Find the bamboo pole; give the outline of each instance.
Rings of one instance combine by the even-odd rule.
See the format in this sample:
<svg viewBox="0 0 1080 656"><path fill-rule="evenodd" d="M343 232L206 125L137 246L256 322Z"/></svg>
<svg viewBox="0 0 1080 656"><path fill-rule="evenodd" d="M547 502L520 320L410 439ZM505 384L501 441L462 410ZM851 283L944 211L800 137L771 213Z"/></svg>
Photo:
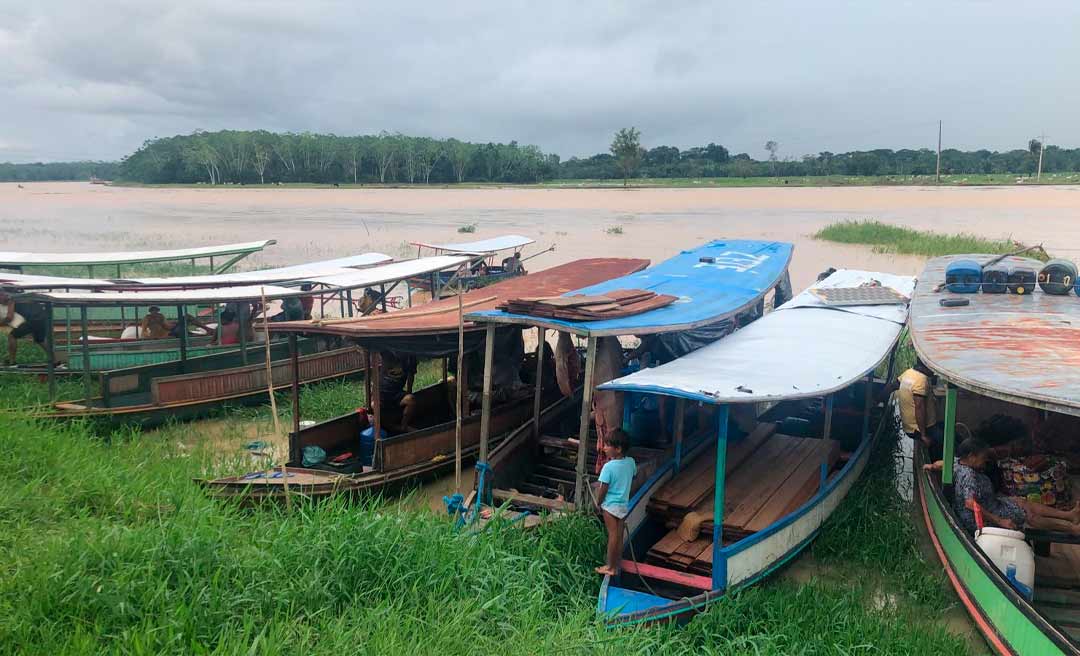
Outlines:
<svg viewBox="0 0 1080 656"><path fill-rule="evenodd" d="M579 441L576 465L575 488L575 507L584 509L587 498L585 488L586 483L585 472L587 457L591 406L593 391L593 382L597 345L597 337L589 336L587 342L585 374L579 430Z"/></svg>
<svg viewBox="0 0 1080 656"><path fill-rule="evenodd" d="M275 435L280 435L281 428L277 410L273 381L270 341L268 321L263 320L265 352L265 359L268 393L269 395ZM289 494L289 488L287 466L287 458L281 463L281 470L285 494L286 504L291 507L291 500ZM264 308L266 307L265 289L261 286L260 291L261 302Z"/></svg>
<svg viewBox="0 0 1080 656"><path fill-rule="evenodd" d="M489 324L486 329L482 403L481 416L481 427L480 444L478 460L484 463L487 459L490 430L490 420L492 401L492 396L491 392L494 354L495 324Z"/></svg>
<svg viewBox="0 0 1080 656"><path fill-rule="evenodd" d="M541 414L543 383L543 364L544 348L546 332L546 328L537 326L537 337L536 356L537 360L535 370L535 383L533 405L533 434L534 440L539 440L541 429Z"/></svg>
<svg viewBox="0 0 1080 656"><path fill-rule="evenodd" d="M464 364L464 326L462 293L457 294L458 302L458 345L457 368L458 372L455 382L456 392L455 415L455 492L461 494L462 464L462 397L463 393L461 372ZM446 367L444 358L443 380L446 381Z"/></svg>

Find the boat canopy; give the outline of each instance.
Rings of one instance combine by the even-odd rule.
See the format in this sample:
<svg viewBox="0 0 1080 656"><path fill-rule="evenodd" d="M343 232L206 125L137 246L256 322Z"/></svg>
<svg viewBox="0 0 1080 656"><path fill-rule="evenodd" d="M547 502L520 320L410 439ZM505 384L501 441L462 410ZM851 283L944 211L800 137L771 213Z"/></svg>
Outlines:
<svg viewBox="0 0 1080 656"><path fill-rule="evenodd" d="M423 242L410 242L413 246L429 248L444 252L468 254L488 254L503 250L516 249L536 242L533 239L519 235L505 235L482 240L452 244L435 244Z"/></svg>
<svg viewBox="0 0 1080 656"><path fill-rule="evenodd" d="M45 301L60 305L111 306L125 305L133 306L193 304L260 299L264 290L266 299L275 299L307 295L312 293L293 288L270 285L245 285L239 286L181 290L158 289L154 290L112 291L37 292L25 296L30 300ZM346 272L314 277L304 280L322 286L324 291L345 290L380 285L399 281L413 276L426 274L457 267L470 261L469 257L451 256L437 256L387 264L366 269L347 269Z"/></svg>
<svg viewBox="0 0 1080 656"><path fill-rule="evenodd" d="M249 254L262 251L265 247L276 244L275 240L260 241L181 249L146 251L63 253L11 252L0 252L0 267L11 268L19 268L29 266L60 266L77 265L82 266L115 265L182 260L205 258L229 255Z"/></svg>
<svg viewBox="0 0 1080 656"><path fill-rule="evenodd" d="M982 264L997 256L982 254L936 257L928 262L918 281L911 307L912 341L921 360L945 380L976 393L1013 403L1080 416L1080 302L1074 297L1047 294L1038 289L1027 295L982 293L958 294L939 288L945 281L945 269L953 260L966 259ZM1012 256L999 262L1003 268L1024 267L1038 272L1044 264L1034 259ZM957 307L941 307L942 299L965 299L969 304Z"/></svg>
<svg viewBox="0 0 1080 656"><path fill-rule="evenodd" d="M273 332L339 335L364 344L379 341L384 349L434 357L457 352L459 296L454 297L395 312L347 319L311 320L275 323L269 328ZM620 258L594 258L574 261L534 273L509 279L460 295L461 308L466 312L482 309L491 309L511 299L527 295L558 295L568 290L646 269L649 260ZM467 320L463 326L466 332L466 350L472 350L482 343L481 327Z"/></svg>
<svg viewBox="0 0 1080 656"><path fill-rule="evenodd" d="M392 262L393 258L381 253L365 253L347 257L262 270L209 275L145 278L120 278L104 279L60 277L0 272L0 287L11 287L25 290L48 289L102 289L114 287L133 288L184 288L217 287L295 282L299 283L308 282L319 276L349 273L354 269Z"/></svg>
<svg viewBox="0 0 1080 656"><path fill-rule="evenodd" d="M876 281L910 299L915 284L912 277L865 271L840 270L767 315L725 338L664 365L643 370L601 385L598 389L656 393L715 404L758 402L823 396L844 388L864 377L888 356L906 321L908 304L830 306L808 290L826 288L850 288Z"/></svg>
<svg viewBox="0 0 1080 656"><path fill-rule="evenodd" d="M476 322L516 324L544 327L588 337L653 334L687 330L718 322L743 312L757 303L764 294L781 280L788 268L793 248L790 243L746 240L717 240L695 249L686 251L657 265L636 273L572 291L562 295L600 295L617 290L638 289L676 296L678 301L664 307L621 318L589 321L573 321L510 313L496 310L470 312L466 318Z"/></svg>

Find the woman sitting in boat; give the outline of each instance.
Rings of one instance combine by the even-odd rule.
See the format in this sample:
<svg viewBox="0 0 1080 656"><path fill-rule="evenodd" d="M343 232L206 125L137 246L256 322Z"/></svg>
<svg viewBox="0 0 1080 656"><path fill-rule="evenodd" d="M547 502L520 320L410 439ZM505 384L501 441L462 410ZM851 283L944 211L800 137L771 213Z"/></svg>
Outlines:
<svg viewBox="0 0 1080 656"><path fill-rule="evenodd" d="M990 478L984 471L993 459L994 453L990 446L978 438L967 438L957 448L954 469L954 494L953 509L962 525L972 534L977 530L974 507L979 505L985 523L990 526L1018 530L1026 528L1076 534L1080 534L1080 504L1075 505L1070 511L1064 511L1024 499L1005 497L996 493ZM941 471L944 462L939 460L931 464L924 465L924 470Z"/></svg>
<svg viewBox="0 0 1080 656"><path fill-rule="evenodd" d="M380 403L382 404L382 410L390 425L394 424L394 419L401 417L396 426L403 432L412 431L412 419L415 412L416 400L412 393L417 366L417 359L410 355L398 355L388 351L382 353L382 372L379 384Z"/></svg>

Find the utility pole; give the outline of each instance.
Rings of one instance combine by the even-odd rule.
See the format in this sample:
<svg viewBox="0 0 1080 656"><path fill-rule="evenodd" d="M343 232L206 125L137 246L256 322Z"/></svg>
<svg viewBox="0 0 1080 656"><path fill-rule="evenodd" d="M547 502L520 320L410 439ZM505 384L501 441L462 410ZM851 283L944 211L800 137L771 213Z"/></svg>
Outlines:
<svg viewBox="0 0 1080 656"><path fill-rule="evenodd" d="M1041 173L1043 161L1043 155L1045 148L1045 142L1047 135L1043 134L1039 136L1040 144L1040 149L1037 170L1037 183L1041 178Z"/></svg>
<svg viewBox="0 0 1080 656"><path fill-rule="evenodd" d="M939 127L938 144L937 153L936 176L936 183L940 184L941 156L942 130L942 122L943 121L939 120Z"/></svg>

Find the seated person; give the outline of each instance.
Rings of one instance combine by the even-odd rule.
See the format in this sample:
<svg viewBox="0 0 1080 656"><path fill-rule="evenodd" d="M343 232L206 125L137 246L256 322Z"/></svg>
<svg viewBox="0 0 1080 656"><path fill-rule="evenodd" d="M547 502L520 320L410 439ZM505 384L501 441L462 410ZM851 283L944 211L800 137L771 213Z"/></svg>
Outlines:
<svg viewBox="0 0 1080 656"><path fill-rule="evenodd" d="M382 360L382 370L379 385L380 400L384 416L395 417L400 412L399 429L406 432L412 430L411 424L416 405L416 400L412 393L415 375L417 370L417 359L410 355L400 355L390 352L383 352L381 356Z"/></svg>
<svg viewBox="0 0 1080 656"><path fill-rule="evenodd" d="M236 345L240 344L240 325L234 312L227 309L220 314L220 333L217 343L221 345Z"/></svg>
<svg viewBox="0 0 1080 656"><path fill-rule="evenodd" d="M1080 419L1072 416L1059 413L1050 413L1046 419L1039 422L1030 430L1018 419L1012 419L1010 439L999 439L991 442L996 458L1022 458L1035 455L1045 455L1056 456L1066 461L1070 469L1080 469L1080 449L1077 445L1076 438L1080 433ZM998 427L1006 421L993 417L998 420L993 427Z"/></svg>
<svg viewBox="0 0 1080 656"><path fill-rule="evenodd" d="M359 314L362 316L377 313L380 296L378 292L371 288L366 288L358 307Z"/></svg>
<svg viewBox="0 0 1080 656"><path fill-rule="evenodd" d="M140 322L139 337L143 339L164 339L170 336L171 327L165 317L157 306L151 306L148 312Z"/></svg>
<svg viewBox="0 0 1080 656"><path fill-rule="evenodd" d="M488 268L487 263L481 260L472 266L470 271L471 275L476 276L484 276L488 274Z"/></svg>
<svg viewBox="0 0 1080 656"><path fill-rule="evenodd" d="M954 490L953 508L962 525L973 535L977 527L973 510L973 502L980 506L985 523L990 526L1018 530L1028 528L1074 534L1080 534L1080 504L1075 505L1070 511L1064 511L1024 499L1005 497L995 493L991 480L984 471L992 460L993 452L987 444L978 438L967 438L957 448L957 456L954 462ZM941 471L944 462L940 461L924 465L924 470Z"/></svg>
<svg viewBox="0 0 1080 656"><path fill-rule="evenodd" d="M282 300L282 307L281 311L270 318L269 321L273 322L296 321L305 319L305 309L301 300L299 297L290 297Z"/></svg>
<svg viewBox="0 0 1080 656"><path fill-rule="evenodd" d="M901 415L903 430L911 438L922 443L931 455L931 459L939 459L942 453L943 428L939 420L936 401L933 395L932 373L921 361L916 360L914 366L903 373L897 380L898 385L896 393Z"/></svg>
<svg viewBox="0 0 1080 656"><path fill-rule="evenodd" d="M37 303L16 303L12 297L4 292L0 292L0 332L8 332L8 346L6 364L15 365L17 350L17 340L30 335L33 340L43 351L47 351L46 344L47 337L50 329L48 313L43 304Z"/></svg>
<svg viewBox="0 0 1080 656"><path fill-rule="evenodd" d="M304 296L300 297L300 302L302 307L304 320L311 320L314 301L315 300L314 295L309 294ZM301 284L301 291L308 292L312 291L313 285L309 283Z"/></svg>
<svg viewBox="0 0 1080 656"><path fill-rule="evenodd" d="M522 264L520 252L515 252L513 255L502 260L502 266L505 273L512 275L524 275L525 272Z"/></svg>

